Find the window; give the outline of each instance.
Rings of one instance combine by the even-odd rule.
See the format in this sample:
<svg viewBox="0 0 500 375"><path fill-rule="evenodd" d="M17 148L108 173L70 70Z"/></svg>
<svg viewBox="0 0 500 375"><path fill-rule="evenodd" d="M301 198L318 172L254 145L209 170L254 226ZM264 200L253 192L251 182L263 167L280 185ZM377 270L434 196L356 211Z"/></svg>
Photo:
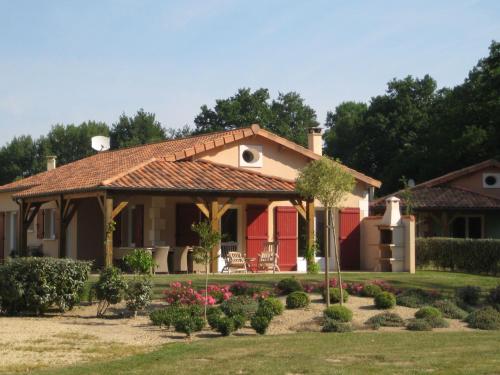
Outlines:
<svg viewBox="0 0 500 375"><path fill-rule="evenodd" d="M458 216L453 219L451 225L451 231L452 237L457 238L483 238L483 220L481 216Z"/></svg>
<svg viewBox="0 0 500 375"><path fill-rule="evenodd" d="M56 215L55 209L44 209L43 212L44 219L43 221L44 225L43 229L44 239L55 239L56 237L56 232L55 213Z"/></svg>

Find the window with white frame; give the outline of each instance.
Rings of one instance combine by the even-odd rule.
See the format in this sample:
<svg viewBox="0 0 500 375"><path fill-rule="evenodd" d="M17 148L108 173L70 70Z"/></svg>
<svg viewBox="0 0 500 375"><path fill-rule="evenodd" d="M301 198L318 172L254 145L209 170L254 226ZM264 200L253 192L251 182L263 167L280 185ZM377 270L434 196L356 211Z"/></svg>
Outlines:
<svg viewBox="0 0 500 375"><path fill-rule="evenodd" d="M45 209L44 212L44 239L55 239L56 237L56 232L55 213L56 215L55 209Z"/></svg>
<svg viewBox="0 0 500 375"><path fill-rule="evenodd" d="M454 217L451 223L451 231L452 237L457 238L483 238L483 217L479 215L462 215Z"/></svg>

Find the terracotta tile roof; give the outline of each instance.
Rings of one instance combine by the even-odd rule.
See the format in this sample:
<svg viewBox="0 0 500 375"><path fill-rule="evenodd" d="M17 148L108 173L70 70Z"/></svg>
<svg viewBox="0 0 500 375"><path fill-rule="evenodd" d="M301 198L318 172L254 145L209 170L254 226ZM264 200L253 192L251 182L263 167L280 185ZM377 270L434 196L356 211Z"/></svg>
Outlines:
<svg viewBox="0 0 500 375"><path fill-rule="evenodd" d="M237 141L241 139L257 135L270 140L297 152L310 159L316 159L320 157L307 149L281 137L262 129L254 123L251 127L166 141L117 150L104 152L64 165L53 170L41 173L0 187L0 192L15 192L14 197L43 196L54 194L87 191L106 188L110 182L126 181L126 174L132 174L136 171L140 171L142 167L151 163L153 159L162 161L162 166L166 167L168 162L176 162L188 159L193 156ZM376 187L380 186L380 182L344 166L355 178L368 184ZM204 181L198 173L197 181ZM240 170L236 168L233 172L237 174ZM177 168L170 164L168 168Z"/></svg>
<svg viewBox="0 0 500 375"><path fill-rule="evenodd" d="M171 162L163 160L154 160L129 173L105 184L109 189L128 189L174 191L184 191L188 190L201 191L246 192L271 192L294 193L295 189L295 182L265 175L260 173L200 160L196 161L183 161Z"/></svg>
<svg viewBox="0 0 500 375"><path fill-rule="evenodd" d="M412 194L412 205L414 209L419 210L454 209L500 209L500 200L474 192L459 188L443 186L439 187L424 187L411 188ZM371 205L374 209L385 207L385 199L388 197L383 197L372 202ZM401 199L401 206L405 207L405 203L402 198L401 191L393 194Z"/></svg>

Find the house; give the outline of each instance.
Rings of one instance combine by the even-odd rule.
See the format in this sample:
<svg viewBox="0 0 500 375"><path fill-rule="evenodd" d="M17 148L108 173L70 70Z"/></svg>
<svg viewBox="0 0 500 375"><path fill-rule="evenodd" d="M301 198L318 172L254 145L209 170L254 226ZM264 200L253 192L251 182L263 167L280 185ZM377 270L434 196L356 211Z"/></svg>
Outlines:
<svg viewBox="0 0 500 375"><path fill-rule="evenodd" d="M279 244L279 263L281 270L296 270L299 253L316 240L322 241L324 229L322 208L316 202L306 202L295 192L294 181L300 170L311 161L321 157L322 147L321 129L314 128L309 131L309 147L305 148L254 125L249 127L138 146L112 151L105 151L66 165L56 167L54 158L49 158L47 171L0 187L0 256L6 258L13 251L37 251L49 256L93 260L97 266L111 263L122 250L138 247L179 246L196 245L199 239L191 229L191 223L207 218L215 229L220 230L225 241L237 242L237 249L249 258L255 258L262 250L263 242L276 240ZM338 214L342 262L345 268L360 269L360 221L368 215L370 190L380 186L381 182L345 167L356 179L355 187ZM218 265L212 263L212 270L216 270Z"/></svg>
<svg viewBox="0 0 500 375"><path fill-rule="evenodd" d="M435 236L465 238L500 238L500 164L497 160L491 159L444 175L422 183L409 189L409 195L401 191L394 194L401 199L402 210L405 211L409 203L417 221L416 227L417 237L431 237ZM384 206L384 197L371 202L372 211L381 211ZM410 202L404 200L406 196L410 197Z"/></svg>

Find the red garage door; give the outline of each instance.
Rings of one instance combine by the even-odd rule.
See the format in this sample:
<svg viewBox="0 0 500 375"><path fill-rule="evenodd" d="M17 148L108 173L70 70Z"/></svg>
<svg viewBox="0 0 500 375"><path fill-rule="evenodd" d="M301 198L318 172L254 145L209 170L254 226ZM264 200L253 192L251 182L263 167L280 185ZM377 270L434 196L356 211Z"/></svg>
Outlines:
<svg viewBox="0 0 500 375"><path fill-rule="evenodd" d="M277 207L275 213L275 238L278 243L279 249L279 256L278 263L281 271L297 270L297 244L298 240L297 225L297 210L293 207Z"/></svg>
<svg viewBox="0 0 500 375"><path fill-rule="evenodd" d="M340 252L341 268L345 270L360 270L360 212L359 208L345 208L340 211L340 233L339 237L340 241Z"/></svg>
<svg viewBox="0 0 500 375"><path fill-rule="evenodd" d="M267 206L248 205L246 211L247 224L246 233L246 256L252 258L257 258L258 254L263 251L263 244L268 241L268 213Z"/></svg>

